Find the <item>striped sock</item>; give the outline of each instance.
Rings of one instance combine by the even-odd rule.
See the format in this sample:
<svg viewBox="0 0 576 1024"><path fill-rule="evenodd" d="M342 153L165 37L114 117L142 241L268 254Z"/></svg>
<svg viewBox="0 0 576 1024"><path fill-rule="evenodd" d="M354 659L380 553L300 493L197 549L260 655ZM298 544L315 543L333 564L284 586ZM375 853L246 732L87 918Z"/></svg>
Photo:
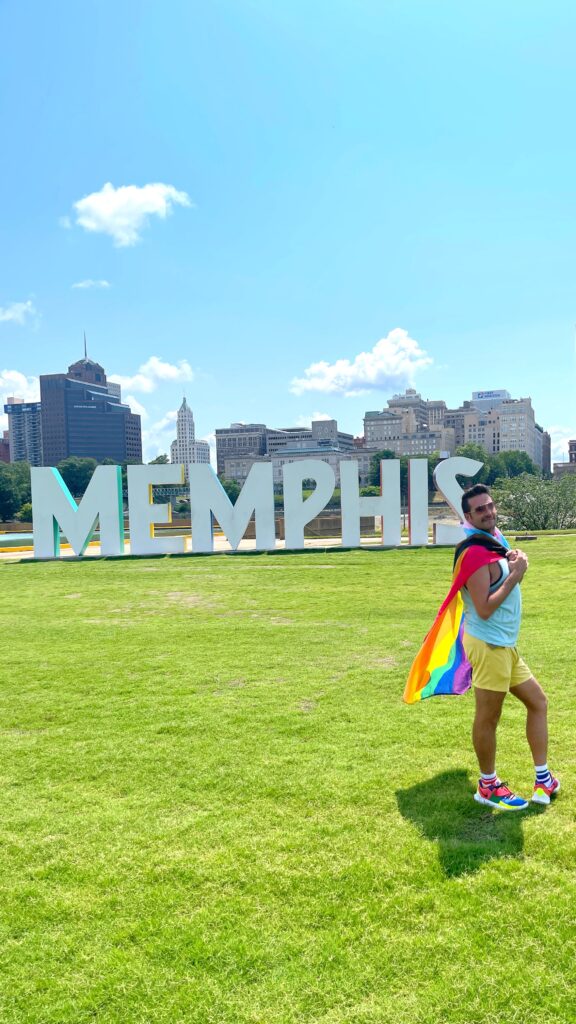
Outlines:
<svg viewBox="0 0 576 1024"><path fill-rule="evenodd" d="M480 778L481 782L484 786L497 784L498 778L495 771L491 773L481 773Z"/></svg>
<svg viewBox="0 0 576 1024"><path fill-rule="evenodd" d="M536 781L537 784L541 784L548 787L552 784L552 777L547 764L542 765L535 765Z"/></svg>

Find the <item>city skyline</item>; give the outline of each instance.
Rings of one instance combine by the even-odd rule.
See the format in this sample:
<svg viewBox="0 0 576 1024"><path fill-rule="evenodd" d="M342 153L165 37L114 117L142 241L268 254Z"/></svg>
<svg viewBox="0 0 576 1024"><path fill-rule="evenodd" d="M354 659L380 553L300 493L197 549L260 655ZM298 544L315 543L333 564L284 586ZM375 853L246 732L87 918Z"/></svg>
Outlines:
<svg viewBox="0 0 576 1024"><path fill-rule="evenodd" d="M538 421L552 434L553 462L567 459L567 440L576 436L573 262L575 143L569 130L574 69L570 43L576 26L576 11L565 2L548 11L529 4L520 23L513 10L443 5L306 5L223 4L201 11L176 0L169 16L130 0L119 10L106 0L88 13L66 0L55 12L34 3L34 30L29 32L29 10L8 4L0 12L0 28L8 44L0 73L3 126L14 152L28 155L1 165L3 239L0 284L0 411L9 396L38 401L38 379L80 358L86 329L89 355L105 365L134 413L141 414L145 460L170 450L183 391L194 413L198 438L212 441L215 428L239 421L307 427L313 419L334 418L344 432L359 434L366 409L384 409L389 398L409 386L454 408L477 390L506 389L515 397L531 397ZM38 99L41 80L52 84ZM8 419L0 413L0 435Z"/></svg>
<svg viewBox="0 0 576 1024"><path fill-rule="evenodd" d="M514 450L527 453L538 467L549 474L552 461L565 462L565 456L555 461L549 433L537 421L530 397L514 397L505 389L480 390L451 410L443 398L426 399L415 388L389 397L386 410L365 410L361 435L339 431L337 421L321 413L312 419L311 430L301 425L232 422L229 427L215 427L212 443L197 439L193 412L184 396L176 416L176 437L171 441L168 451L159 453L173 463L210 462L217 473L238 481L245 478L254 458L288 454L287 449L317 449L327 444L334 452L355 452L365 476L369 465L368 449L389 448L398 455L423 456L439 452L446 456L465 444L478 444L488 455ZM122 398L121 377L114 380L99 363L89 358L84 336L84 358L69 366L67 372L40 376L41 403L25 403L20 397L8 397L4 410L9 422L9 461L27 460L33 465L55 465L69 455L121 460L138 454L143 461L141 419ZM110 412L129 414L118 432L119 420L103 415L106 406Z"/></svg>

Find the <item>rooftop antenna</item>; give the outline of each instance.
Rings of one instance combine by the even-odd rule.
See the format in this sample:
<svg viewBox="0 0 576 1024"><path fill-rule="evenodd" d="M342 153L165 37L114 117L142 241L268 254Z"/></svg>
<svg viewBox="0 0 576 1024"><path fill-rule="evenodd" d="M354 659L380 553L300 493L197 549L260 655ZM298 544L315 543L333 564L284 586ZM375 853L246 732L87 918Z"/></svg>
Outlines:
<svg viewBox="0 0 576 1024"><path fill-rule="evenodd" d="M84 330L84 332L84 359L87 360L87 349L86 334Z"/></svg>

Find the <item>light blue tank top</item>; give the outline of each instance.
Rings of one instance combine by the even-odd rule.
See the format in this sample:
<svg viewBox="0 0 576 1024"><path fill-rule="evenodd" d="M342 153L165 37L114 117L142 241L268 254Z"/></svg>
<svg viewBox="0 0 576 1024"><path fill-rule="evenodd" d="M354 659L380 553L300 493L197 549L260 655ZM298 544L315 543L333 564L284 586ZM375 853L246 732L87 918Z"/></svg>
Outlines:
<svg viewBox="0 0 576 1024"><path fill-rule="evenodd" d="M466 633L495 646L512 647L516 646L521 620L522 607L521 590L517 583L501 604L486 621L481 619L476 610L466 587L461 588L465 612L464 629ZM490 593L496 591L504 582L511 572L506 558L501 558L498 563L503 574L495 583L490 586Z"/></svg>

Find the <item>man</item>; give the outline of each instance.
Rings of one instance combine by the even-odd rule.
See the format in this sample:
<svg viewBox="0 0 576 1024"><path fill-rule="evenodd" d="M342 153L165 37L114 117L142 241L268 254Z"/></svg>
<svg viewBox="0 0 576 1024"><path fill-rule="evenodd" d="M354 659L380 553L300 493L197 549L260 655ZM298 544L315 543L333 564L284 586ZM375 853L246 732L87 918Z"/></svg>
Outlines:
<svg viewBox="0 0 576 1024"><path fill-rule="evenodd" d="M472 734L473 742L480 769L480 778L474 798L480 803L506 810L523 810L529 803L511 791L497 776L495 765L496 751L496 731L505 697L509 692L524 704L527 713L526 734L533 758L536 776L532 798L533 803L548 804L560 788L560 782L549 771L547 763L547 699L542 689L519 654L516 646L522 611L520 584L528 568L528 560L524 552L511 549L496 527L496 509L488 488L480 483L463 492L462 506L469 543L502 544L502 558L479 567L469 578L461 591L464 604L464 649L471 666L476 708Z"/></svg>

